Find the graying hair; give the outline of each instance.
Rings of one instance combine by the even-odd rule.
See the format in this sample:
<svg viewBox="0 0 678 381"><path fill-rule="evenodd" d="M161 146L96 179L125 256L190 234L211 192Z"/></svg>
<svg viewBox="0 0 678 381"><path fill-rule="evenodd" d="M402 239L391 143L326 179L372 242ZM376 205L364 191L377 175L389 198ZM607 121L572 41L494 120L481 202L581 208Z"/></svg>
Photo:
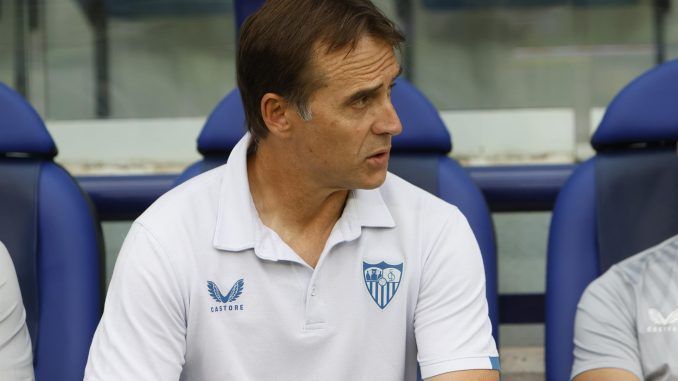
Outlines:
<svg viewBox="0 0 678 381"><path fill-rule="evenodd" d="M312 113L308 106L309 105L305 102L302 104L298 104L297 106L297 110L298 114L303 120L307 122L311 120L312 120Z"/></svg>

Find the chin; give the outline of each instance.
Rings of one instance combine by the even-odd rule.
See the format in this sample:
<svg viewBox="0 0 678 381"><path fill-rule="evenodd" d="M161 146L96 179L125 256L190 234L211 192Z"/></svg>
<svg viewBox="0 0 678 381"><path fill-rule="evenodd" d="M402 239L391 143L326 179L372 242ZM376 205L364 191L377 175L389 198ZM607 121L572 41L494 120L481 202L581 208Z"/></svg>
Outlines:
<svg viewBox="0 0 678 381"><path fill-rule="evenodd" d="M383 170L383 173L376 174L369 177L358 183L360 184L354 189L364 189L368 190L377 188L381 186L385 181L387 172Z"/></svg>

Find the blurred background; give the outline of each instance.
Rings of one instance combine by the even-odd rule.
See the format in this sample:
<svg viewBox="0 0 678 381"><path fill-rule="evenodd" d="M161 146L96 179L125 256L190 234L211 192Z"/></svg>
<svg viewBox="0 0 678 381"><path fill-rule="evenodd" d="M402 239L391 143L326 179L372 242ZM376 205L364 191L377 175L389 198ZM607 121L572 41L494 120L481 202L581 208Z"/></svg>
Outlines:
<svg viewBox="0 0 678 381"><path fill-rule="evenodd" d="M578 163L594 154L588 142L612 97L629 81L660 62L678 57L678 11L671 0L374 0L377 5L409 36L401 57L406 76L435 104L453 137L452 156L467 166L562 164ZM235 86L236 24L231 0L0 0L0 80L22 93L44 118L60 152L56 160L75 175L177 174L200 158L194 143L207 116L223 96ZM494 212L499 262L499 292L505 294L539 294L544 292L546 247L550 212ZM543 324L505 325L500 329L504 368L538 376L543 372ZM104 223L108 280L121 244L131 222L109 221Z"/></svg>

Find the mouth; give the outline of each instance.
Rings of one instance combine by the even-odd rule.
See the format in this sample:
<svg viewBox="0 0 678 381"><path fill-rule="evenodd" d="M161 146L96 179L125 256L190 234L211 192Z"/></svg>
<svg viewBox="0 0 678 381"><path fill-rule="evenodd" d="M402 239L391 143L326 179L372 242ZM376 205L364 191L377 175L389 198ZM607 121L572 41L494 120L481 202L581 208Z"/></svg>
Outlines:
<svg viewBox="0 0 678 381"><path fill-rule="evenodd" d="M390 154L390 149L386 149L378 152L372 155L367 158L368 163L372 164L372 165L380 167L385 166L387 165Z"/></svg>

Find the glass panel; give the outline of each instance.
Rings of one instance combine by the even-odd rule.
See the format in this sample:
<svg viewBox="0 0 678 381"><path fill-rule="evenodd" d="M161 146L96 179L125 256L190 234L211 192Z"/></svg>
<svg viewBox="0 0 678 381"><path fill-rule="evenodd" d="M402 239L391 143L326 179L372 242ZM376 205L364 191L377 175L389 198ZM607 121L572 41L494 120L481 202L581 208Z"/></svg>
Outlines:
<svg viewBox="0 0 678 381"><path fill-rule="evenodd" d="M669 10L666 14L665 23L664 22L667 47L666 58L667 60L674 59L678 58L678 12L676 8L678 5L677 1L669 1L670 6Z"/></svg>
<svg viewBox="0 0 678 381"><path fill-rule="evenodd" d="M15 50L18 45L16 26L18 25L17 21L15 5L14 1L0 1L0 82L14 88L16 87L16 75L15 66L17 62L17 51Z"/></svg>
<svg viewBox="0 0 678 381"><path fill-rule="evenodd" d="M428 93L439 108L449 110L533 107L575 106L579 97L584 97L588 106L605 106L615 92L627 81L652 66L654 59L652 9L648 4L641 3L621 6L487 7L439 9L424 6L427 2L417 3L415 47L416 81Z"/></svg>
<svg viewBox="0 0 678 381"><path fill-rule="evenodd" d="M230 0L189 2L183 1L124 1L110 2L106 12L97 12L95 8L80 7L81 3L70 0L52 0L44 4L46 23L47 117L51 119L76 119L100 117L121 118L143 118L203 116L209 113L216 104L235 84L234 62L235 42L234 19ZM104 103L108 95L108 113L97 111L97 100Z"/></svg>
<svg viewBox="0 0 678 381"><path fill-rule="evenodd" d="M499 292L503 294L518 293L543 293L545 289L546 253L548 233L551 216L551 212L532 212L528 213L494 213L493 217L496 233L499 276Z"/></svg>
<svg viewBox="0 0 678 381"><path fill-rule="evenodd" d="M593 109L606 106L612 98L625 84L655 64L653 8L650 2L627 0L599 2L548 0L515 0L509 1L487 0L480 2L460 0L415 0L415 35L411 43L414 57L414 81L441 111L476 111L474 131L489 129L487 134L498 141L517 134L528 142L532 135L522 135L522 130L486 124L482 115L491 110L519 109L532 110L547 108L566 109L573 113L572 135L574 143L587 147L591 129L591 113ZM507 150L485 153L491 157L490 163L512 162ZM527 114L523 124L537 124L549 130L549 120ZM574 160L578 146L571 146L570 160ZM549 161L549 152L543 152L540 156ZM535 135L535 143L542 146L542 141ZM676 26L670 26L675 37Z"/></svg>

